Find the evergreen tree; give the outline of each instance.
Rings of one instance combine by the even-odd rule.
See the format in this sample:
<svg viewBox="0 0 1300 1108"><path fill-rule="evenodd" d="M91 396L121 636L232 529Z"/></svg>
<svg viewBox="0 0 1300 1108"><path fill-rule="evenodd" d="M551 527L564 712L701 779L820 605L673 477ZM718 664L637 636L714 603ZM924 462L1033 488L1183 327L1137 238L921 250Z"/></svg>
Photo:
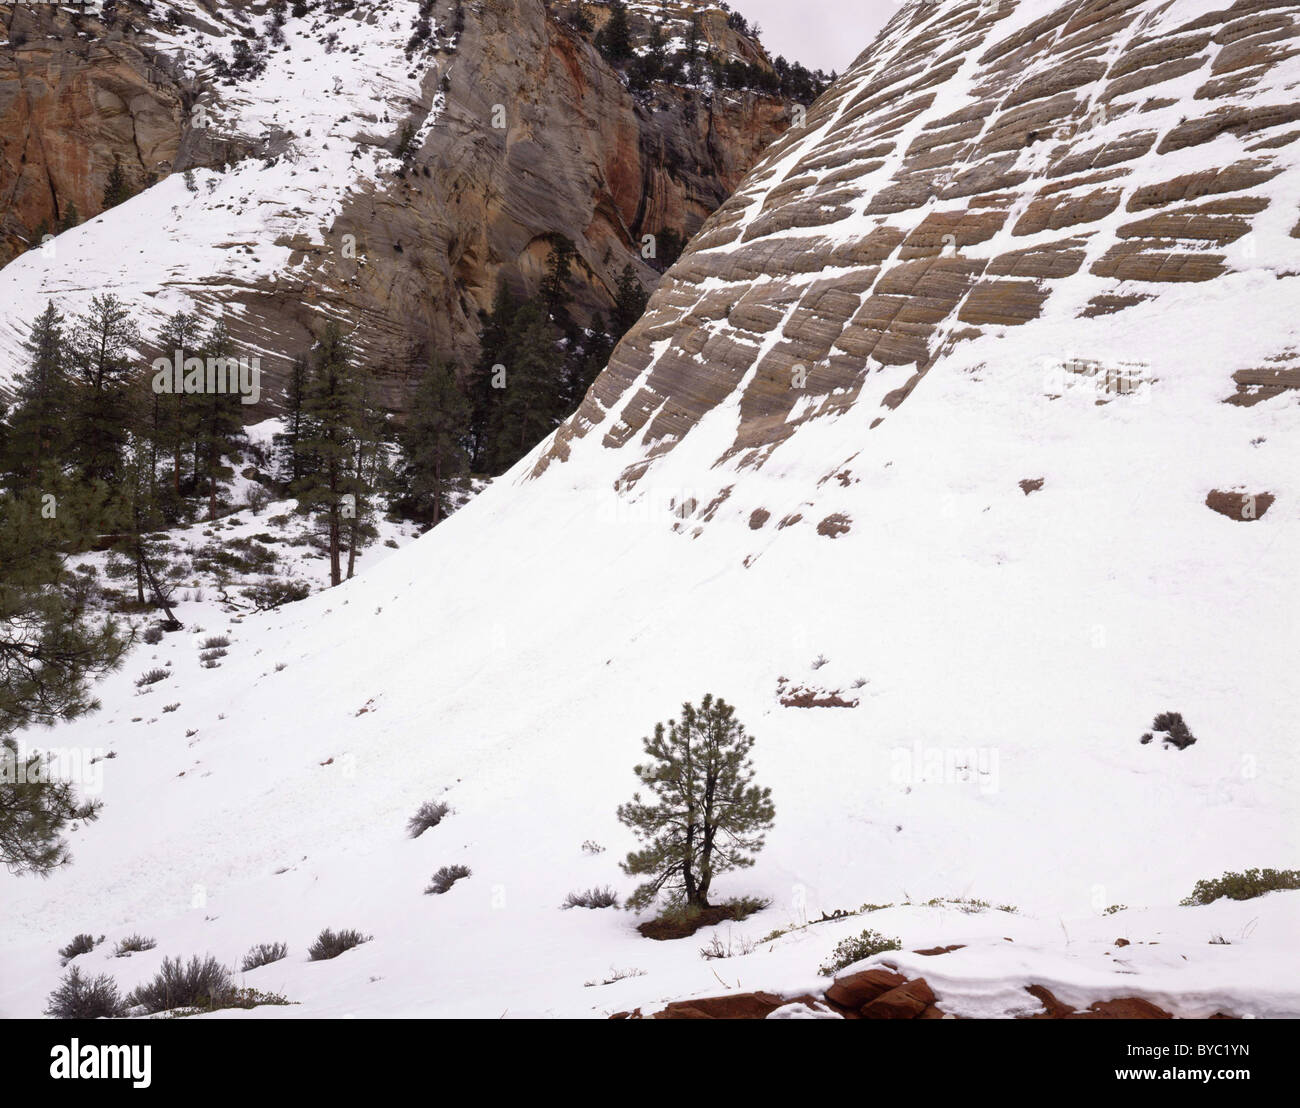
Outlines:
<svg viewBox="0 0 1300 1108"><path fill-rule="evenodd" d="M353 497L345 521L348 555L346 578L352 579L356 561L362 547L377 538L378 532L374 524L375 506L373 490L391 484L392 475L388 462L387 444L390 439L386 415L372 400L373 379L366 378L360 388L361 406L354 430L349 477Z"/></svg>
<svg viewBox="0 0 1300 1108"><path fill-rule="evenodd" d="M648 300L648 295L642 286L634 268L629 262L621 273L617 283L615 302L611 315L611 335L615 346L644 313Z"/></svg>
<svg viewBox="0 0 1300 1108"><path fill-rule="evenodd" d="M685 58L688 77L692 84L699 84L703 75L702 40L702 32L699 20L698 13L692 12L685 42Z"/></svg>
<svg viewBox="0 0 1300 1108"><path fill-rule="evenodd" d="M107 210L131 198L133 194L119 161L115 160L106 181L103 198L103 209Z"/></svg>
<svg viewBox="0 0 1300 1108"><path fill-rule="evenodd" d="M629 908L645 909L663 893L693 909L706 908L713 877L733 869L750 866L776 816L769 789L756 786L749 756L754 740L735 717L733 707L706 694L698 707L685 703L679 720L656 724L653 736L642 741L651 761L635 766L635 774L657 799L647 804L638 793L618 810L618 817L646 846L629 854L621 866L627 874L648 877L629 900Z"/></svg>
<svg viewBox="0 0 1300 1108"><path fill-rule="evenodd" d="M60 549L68 543L74 488L65 497L56 471L41 480L42 491L33 489L18 495L0 496L0 644L0 861L13 873L47 873L70 859L61 833L72 818L93 818L96 806L79 803L70 783L51 780L42 756L21 754L12 734L23 728L73 719L99 706L88 693L91 678L117 667L126 643L111 621L94 622L87 616L85 593L65 570Z"/></svg>
<svg viewBox="0 0 1300 1108"><path fill-rule="evenodd" d="M521 307L503 278L498 285L491 310L483 316L484 327L480 335L480 356L472 379L470 434L470 466L473 473L495 473L502 415L504 388L495 387L500 384L498 366L506 367L516 328L516 317Z"/></svg>
<svg viewBox="0 0 1300 1108"><path fill-rule="evenodd" d="M608 363L614 345L610 337L602 313L597 313L593 318L590 326L583 334L579 345L571 349L567 360L564 405L567 413L576 410L597 376Z"/></svg>
<svg viewBox="0 0 1300 1108"><path fill-rule="evenodd" d="M321 523L330 562L331 585L338 585L342 579L341 555L344 531L356 509L358 490L353 470L355 441L361 433L364 410L360 381L351 368L352 350L337 321L330 321L316 350L303 401L303 426L299 449L304 458L306 474L298 492L299 510L313 514Z"/></svg>
<svg viewBox="0 0 1300 1108"><path fill-rule="evenodd" d="M434 355L415 392L407 423L399 439L401 450L400 479L404 492L401 506L415 518L435 527L449 512L449 496L454 487L454 479L464 472L467 456L463 445L468 433L470 405L457 385L454 369Z"/></svg>
<svg viewBox="0 0 1300 1108"><path fill-rule="evenodd" d="M208 520L213 521L217 518L219 485L234 476L234 471L226 459L236 455L244 437L240 393L229 388L229 375L219 367L235 362L235 347L224 321L218 320L212 327L204 344L205 358L218 360L217 377L227 377L227 391L207 387L198 399L196 437L196 456L202 459L202 478L208 494Z"/></svg>
<svg viewBox="0 0 1300 1108"><path fill-rule="evenodd" d="M160 503L168 522L176 522L180 514L180 500L182 493L182 456L186 443L196 437L198 414L196 402L187 405L185 393L175 389L170 393L156 392L151 388L149 409L147 414L148 434L153 447L152 459L156 465L160 454L171 458L171 470L168 493L160 496ZM203 356L199 317L194 313L178 311L166 320L156 340L161 357L180 361L183 370L185 359Z"/></svg>
<svg viewBox="0 0 1300 1108"><path fill-rule="evenodd" d="M167 560L167 545L163 536L154 536L168 523L163 510L162 489L156 479L155 446L146 434L134 434L129 437L124 452L121 476L112 505L114 517L113 532L116 538L108 571L110 576L133 575L137 604L143 607L152 604L165 611L167 628L175 630L181 627L168 602L175 587L168 583L163 571Z"/></svg>
<svg viewBox="0 0 1300 1108"><path fill-rule="evenodd" d="M510 346L506 363L508 376L501 403L501 428L495 459L499 471L503 471L521 458L555 427L558 417L558 401L563 381L563 356L559 348L556 335L541 306L534 301L527 301L515 316L517 338Z"/></svg>
<svg viewBox="0 0 1300 1108"><path fill-rule="evenodd" d="M76 318L72 329L71 360L78 385L71 409L72 457L86 479L101 479L111 484L116 480L120 451L126 435L126 394L130 352L139 340L126 306L113 293L93 296L89 310Z"/></svg>
<svg viewBox="0 0 1300 1108"><path fill-rule="evenodd" d="M575 244L566 236L556 234L552 240L552 248L548 257L539 295L548 313L562 329L570 323L568 308L572 299L568 286L576 253Z"/></svg>
<svg viewBox="0 0 1300 1108"><path fill-rule="evenodd" d="M57 233L61 234L79 225L81 220L74 201L70 202L67 210L59 222Z"/></svg>
<svg viewBox="0 0 1300 1108"><path fill-rule="evenodd" d="M303 425L303 403L310 366L306 357L297 357L293 363L286 391L284 425L285 430L275 436L273 441L280 477L292 493L295 489L303 475L304 458L299 448Z"/></svg>
<svg viewBox="0 0 1300 1108"><path fill-rule="evenodd" d="M627 9L623 0L611 0L609 18L604 26L596 35L595 44L607 61L616 66L633 57L630 28Z"/></svg>
<svg viewBox="0 0 1300 1108"><path fill-rule="evenodd" d="M13 484L33 482L46 461L63 457L67 442L67 425L72 399L65 366L64 318L51 300L33 324L24 345L28 358L27 369L16 379L14 402L9 419L9 435L4 454L5 468Z"/></svg>

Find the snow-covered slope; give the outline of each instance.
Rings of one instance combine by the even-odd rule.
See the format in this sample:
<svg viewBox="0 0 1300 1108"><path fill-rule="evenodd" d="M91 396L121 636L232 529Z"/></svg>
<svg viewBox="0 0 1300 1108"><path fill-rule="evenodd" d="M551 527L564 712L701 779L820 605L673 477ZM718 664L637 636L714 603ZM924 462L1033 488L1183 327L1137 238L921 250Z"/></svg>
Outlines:
<svg viewBox="0 0 1300 1108"><path fill-rule="evenodd" d="M968 948L923 967L946 1012L989 1016L1033 1010L1022 986L1040 982L1068 1001L1146 995L1178 1014L1300 1015L1294 947L1300 892L1178 908L1197 880L1250 866L1295 866L1300 758L1293 735L1300 629L1293 563L1300 519L1300 406L1286 389L1228 405L1232 372L1294 348L1295 144L1280 145L1252 227L1256 253L1206 282L1126 286L1154 299L1105 317L1065 310L1116 288L1085 268L1058 280L1042 314L1019 325L989 323L909 364L858 360L853 380L791 401L789 422L753 408L756 368L781 339L777 318L737 368L695 343L700 326L746 348L737 278L719 269L760 236L771 250L753 289L786 283L805 258L859 281L882 260L828 264L805 224L750 237L761 215L799 200L772 183L851 150L852 125L885 130L891 107L865 108L893 58L964 41L971 23L941 30L909 7L809 118L810 134L777 150L712 226L738 228L735 245L697 240L570 426L445 524L344 587L238 625L220 670L200 670L183 635L140 650L102 688L103 712L48 736L51 746L103 749L103 818L72 835L75 865L46 882L1 878L0 1014L35 1015L60 974L55 949L81 930L109 940L78 963L133 987L168 954L212 953L231 964L254 942L288 941L290 957L245 976L302 1004L252 1015L599 1015L727 986L804 991L838 940L871 926L915 948L960 942ZM765 912L716 932L756 948L722 963L699 957L711 933L664 944L641 938L629 913L559 909L567 892L608 883L628 890L616 862L632 844L614 809L631 794L642 735L707 690L727 697L755 736L758 777L772 788L778 819L755 868L727 878L719 892L769 897ZM1026 34L1046 6L1024 2L979 20L980 48L961 55L958 84L937 87L945 113L961 112L977 55ZM1063 4L1130 15L1161 36L1212 4ZM358 927L374 939L331 962L307 963L304 949L321 928ZM1147 365L1132 392L1055 365L1075 357ZM1183 751L1138 742L1158 711L1181 711L1200 741ZM677 296L689 281L734 303L732 324L694 317ZM1152 149L1120 187L1143 188L1196 168ZM1145 115L1158 127L1210 111L1181 83ZM1255 518L1225 518L1204 503L1212 489L1275 497ZM439 826L410 841L404 821L431 798L455 809ZM1231 163L1244 140L1228 133L1196 148L1199 165ZM173 686L140 695L133 679L166 656L175 658ZM455 862L473 872L443 896L423 895L430 873ZM758 943L767 933L865 904L895 904ZM113 961L112 941L134 931L158 938L156 950ZM1264 72L1265 97L1281 98L1294 78L1285 61ZM851 707L787 707L794 686ZM182 706L151 723L141 704L161 695ZM855 222L831 249L868 242L872 227ZM847 186L878 199L879 184L841 168ZM903 403L879 402L921 369ZM955 898L978 898L995 906L966 914ZM1011 169L1042 183L1048 164Z"/></svg>
<svg viewBox="0 0 1300 1108"><path fill-rule="evenodd" d="M250 0L159 5L123 0L105 24L55 9L0 11L16 32L0 49L0 260L25 249L0 271L0 397L24 365L22 339L50 298L68 313L83 311L92 295L111 290L136 312L147 343L172 311L195 310L207 323L222 313L237 347L262 361L267 408L278 404L287 367L320 334L326 317L342 321L393 409L406 406L411 365L422 366L428 348L467 365L476 360L480 319L501 280L535 290L555 234L573 240L579 258L572 283L577 319L609 314L620 273L629 264L648 287L660 274L642 255L644 235L690 235L734 189L768 144L787 129L797 105L771 92L680 88L663 81L635 94L590 40L541 0L469 4L420 0L335 0L272 7ZM726 14L701 0L673 5L672 26L698 11L724 51L772 72L757 37L726 28ZM137 196L103 212L106 176L116 164ZM63 226L74 207L93 218L36 248L43 228Z"/></svg>
<svg viewBox="0 0 1300 1108"><path fill-rule="evenodd" d="M22 362L21 343L32 320L52 297L66 310L82 310L91 295L110 290L139 313L143 331L152 335L171 312L224 304L233 317L243 313L239 293L283 281L287 290L304 291L303 252L326 244L340 252L344 244L326 240L347 198L370 189L401 165L391 153L402 121L412 122L419 142L436 120L441 98L433 92L438 70L423 58L401 64L420 6L417 0L367 5L363 18L338 17L322 12L287 18L279 33L282 41L264 46L260 66L224 82L213 75L214 57L229 64L244 34L269 35L273 17L236 8L225 12L195 11L195 26L158 24L150 40L183 85L199 87L200 76L211 86L194 101L188 122L193 140L231 147L234 164L221 170L203 168L168 175L124 204L62 234L42 250L31 250L0 271L0 374L9 377ZM285 356L284 335L260 335L241 331L241 342L265 359ZM248 148L264 149L265 158L243 158Z"/></svg>

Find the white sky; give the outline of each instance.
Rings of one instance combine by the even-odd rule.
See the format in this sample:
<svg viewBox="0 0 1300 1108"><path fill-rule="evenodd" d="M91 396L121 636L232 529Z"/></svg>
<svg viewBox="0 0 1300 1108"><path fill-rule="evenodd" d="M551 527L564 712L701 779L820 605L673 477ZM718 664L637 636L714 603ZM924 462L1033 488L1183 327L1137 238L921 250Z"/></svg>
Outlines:
<svg viewBox="0 0 1300 1108"><path fill-rule="evenodd" d="M731 0L732 9L740 12L752 23L757 22L763 30L763 42L772 56L783 55L789 60L798 61L809 67L843 72L870 43L883 25L901 6L900 0Z"/></svg>

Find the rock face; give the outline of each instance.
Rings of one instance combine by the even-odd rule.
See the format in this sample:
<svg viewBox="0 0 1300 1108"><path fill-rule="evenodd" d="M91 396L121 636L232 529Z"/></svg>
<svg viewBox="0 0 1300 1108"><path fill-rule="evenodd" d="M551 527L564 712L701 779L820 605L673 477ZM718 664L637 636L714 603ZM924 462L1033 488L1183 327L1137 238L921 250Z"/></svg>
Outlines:
<svg viewBox="0 0 1300 1108"><path fill-rule="evenodd" d="M415 0L316 5L305 17L288 16L276 44L264 4L205 2L167 17L132 0L120 0L100 17L68 14L56 6L0 6L9 41L0 50L0 261L14 259L45 227L55 228L73 205L84 220L100 213L108 174L117 162L134 188L163 183L90 228L59 238L57 267L25 253L5 272L4 291L18 318L0 327L0 380L14 372L21 321L53 294L65 308L78 308L86 287L108 288L144 309L147 332L166 310L195 306L208 318L224 310L237 341L259 352L271 374L310 342L324 315L339 318L383 377L388 402L401 406L403 371L414 354L431 346L464 362L477 353L478 311L489 305L498 280L535 289L555 234L576 242L577 317L610 308L618 275L630 262L647 285L660 273L644 255L645 235L695 232L791 121L794 106L775 97L738 91L703 92L659 83L636 95L592 46L592 33L576 31L542 0L438 1L426 6L433 32L417 39L422 5ZM705 38L720 55L771 68L759 42L727 27L724 13L693 2L674 5L670 20L701 10ZM249 41L260 68L240 72L232 43ZM118 269L115 228L140 255ZM412 142L403 161L392 156L408 127ZM173 175L188 171L188 193Z"/></svg>
<svg viewBox="0 0 1300 1108"><path fill-rule="evenodd" d="M650 1018L662 1019L764 1019L789 1006L806 1008L809 1013L826 1010L845 1019L940 1019L946 1016L924 978L909 979L882 966L838 976L821 996L805 995L788 1000L767 992L738 993L673 1002ZM1042 1006L1037 1012L1017 1014L1017 1018L1040 1019L1171 1019L1171 1013L1140 997L1118 997L1093 1001L1084 1009L1076 1009L1058 999L1049 989L1037 984L1027 986L1024 991ZM643 1018L640 1011L619 1013L612 1018ZM1208 1018L1225 1019L1233 1016L1216 1012ZM926 955L945 951L918 951Z"/></svg>
<svg viewBox="0 0 1300 1108"><path fill-rule="evenodd" d="M1299 160L1300 3L1244 0L1194 10L1167 0L1075 0L1059 3L909 3L798 127L773 146L741 188L714 214L658 289L645 315L536 468L538 473L599 424L607 448L637 441L646 447L624 470L619 487L629 488L713 411L735 408L735 434L721 461L759 468L801 425L863 405L878 409L877 426L901 406L934 368L979 375L1010 359L1036 363L1034 387L1051 397L1084 387L1100 404L1140 402L1178 371L1160 322L1167 305L1230 288L1258 327L1249 342L1193 351L1221 366L1221 399L1247 406L1293 397L1300 361L1278 318L1250 305L1249 287L1279 296L1278 281L1300 293ZM1252 330L1239 321L1201 316L1206 332Z"/></svg>
<svg viewBox="0 0 1300 1108"><path fill-rule="evenodd" d="M738 993L673 1002L651 1016L656 1019L765 1019L790 1006L806 1008L809 1014L821 1010L846 1019L889 1020L920 1019L941 1019L946 1016L924 978L909 979L886 968L873 968L838 977L820 997L805 995L788 1000L767 992ZM1091 1002L1087 1008L1079 1011L1058 999L1051 991L1040 985L1030 985L1024 990L1042 1006L1039 1011L1016 1018L1043 1019L1171 1019L1171 1013L1140 997L1119 997ZM612 1019L643 1018L640 1011L617 1013ZM1217 1012L1209 1018L1233 1018Z"/></svg>

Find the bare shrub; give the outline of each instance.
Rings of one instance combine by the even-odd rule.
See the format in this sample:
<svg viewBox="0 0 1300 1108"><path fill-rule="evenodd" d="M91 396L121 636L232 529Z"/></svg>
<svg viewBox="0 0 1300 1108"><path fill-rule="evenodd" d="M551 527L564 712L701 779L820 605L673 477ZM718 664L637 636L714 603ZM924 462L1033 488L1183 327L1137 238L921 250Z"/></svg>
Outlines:
<svg viewBox="0 0 1300 1108"><path fill-rule="evenodd" d="M135 989L126 999L129 1006L143 1006L149 1014L181 1008L194 1008L212 1010L226 1006L234 993L230 970L210 955L202 959L194 955L186 965L180 958L164 958L161 968L153 980Z"/></svg>
<svg viewBox="0 0 1300 1108"><path fill-rule="evenodd" d="M321 931L317 938L308 949L309 960L314 961L331 959L353 948L371 940L372 936L365 935L353 929L346 929L336 933L327 927Z"/></svg>
<svg viewBox="0 0 1300 1108"><path fill-rule="evenodd" d="M125 1006L119 995L116 983L109 975L103 974L91 979L83 978L79 968L73 966L47 998L46 1015L58 1019L90 1019L118 1017L124 1014Z"/></svg>
<svg viewBox="0 0 1300 1108"><path fill-rule="evenodd" d="M561 907L567 909L578 907L593 909L609 908L618 906L618 897L611 887L606 886L601 888L594 887L582 892L573 891L569 893Z"/></svg>
<svg viewBox="0 0 1300 1108"><path fill-rule="evenodd" d="M156 939L136 934L132 934L121 939L117 944L113 953L113 957L121 957L128 956L132 953L148 951L156 947Z"/></svg>
<svg viewBox="0 0 1300 1108"><path fill-rule="evenodd" d="M430 885L425 889L425 894L442 894L446 892L458 881L471 875L471 869L458 863L450 866L443 866L432 876Z"/></svg>
<svg viewBox="0 0 1300 1108"><path fill-rule="evenodd" d="M245 955L241 964L241 972L248 972L259 967L284 959L288 952L287 944L280 942L255 944Z"/></svg>
<svg viewBox="0 0 1300 1108"><path fill-rule="evenodd" d="M450 811L449 806L443 802L433 801L426 801L420 807L414 816L409 819L407 826L407 831L410 838L418 838L424 831L437 826Z"/></svg>

